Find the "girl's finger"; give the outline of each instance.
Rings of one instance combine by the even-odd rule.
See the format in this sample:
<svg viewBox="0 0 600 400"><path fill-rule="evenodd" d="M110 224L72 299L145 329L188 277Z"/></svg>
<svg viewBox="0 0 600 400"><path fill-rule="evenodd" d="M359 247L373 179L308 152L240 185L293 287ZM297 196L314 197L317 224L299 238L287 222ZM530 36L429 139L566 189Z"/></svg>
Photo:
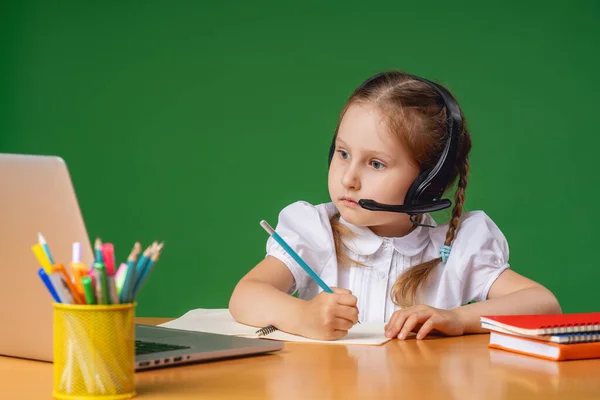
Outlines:
<svg viewBox="0 0 600 400"><path fill-rule="evenodd" d="M333 328L336 330L340 330L347 331L353 327L354 323L351 321L347 319L341 318L336 318L333 324Z"/></svg>
<svg viewBox="0 0 600 400"><path fill-rule="evenodd" d="M336 310L335 315L336 317L345 319L355 324L358 322L358 310L356 307L344 306L339 306Z"/></svg>
<svg viewBox="0 0 600 400"><path fill-rule="evenodd" d="M418 332L416 338L418 339L422 339L428 335L434 328L435 327L435 323L434 318L429 318L421 327Z"/></svg>
<svg viewBox="0 0 600 400"><path fill-rule="evenodd" d="M403 312L395 313L392 318L387 325L385 329L385 336L389 338L393 338L397 336L409 315L410 315L410 312L401 311Z"/></svg>
<svg viewBox="0 0 600 400"><path fill-rule="evenodd" d="M336 340L340 339L344 337L348 334L348 331L346 330L335 330L328 338L327 340Z"/></svg>
<svg viewBox="0 0 600 400"><path fill-rule="evenodd" d="M408 335L415 327L419 322L419 314L417 313L412 313L406 320L398 336L398 339L403 340L408 336Z"/></svg>

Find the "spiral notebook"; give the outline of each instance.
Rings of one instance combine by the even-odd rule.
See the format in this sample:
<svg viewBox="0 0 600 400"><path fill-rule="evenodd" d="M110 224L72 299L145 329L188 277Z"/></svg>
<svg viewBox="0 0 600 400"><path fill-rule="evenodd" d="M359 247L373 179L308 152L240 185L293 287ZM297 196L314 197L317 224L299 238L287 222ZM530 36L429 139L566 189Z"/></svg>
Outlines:
<svg viewBox="0 0 600 400"><path fill-rule="evenodd" d="M484 316L480 318L482 327L492 330L497 330L501 329L510 333L529 336L550 335L567 334L587 332L600 332L600 312L592 313L566 314L519 315L510 315Z"/></svg>
<svg viewBox="0 0 600 400"><path fill-rule="evenodd" d="M557 361L592 359L600 358L600 342L594 342L567 344L562 344L556 343L496 332L491 332L489 347L493 348L536 357Z"/></svg>
<svg viewBox="0 0 600 400"><path fill-rule="evenodd" d="M600 332L589 332L567 333L548 335L531 335L519 334L510 330L498 326L490 325L482 321L481 327L494 332L512 335L517 335L521 337L561 344L567 344L589 342L600 342Z"/></svg>
<svg viewBox="0 0 600 400"><path fill-rule="evenodd" d="M181 317L166 323L159 325L160 326L176 329L214 333L228 335L259 338L256 333L259 328L241 324L235 321L231 315L228 309L196 309L187 312ZM392 340L384 336L384 329L385 323L362 323L356 325L349 331L347 336L341 339L332 341L316 340L310 339L280 331L275 331L264 336L260 336L260 338L282 341L356 345L380 345Z"/></svg>

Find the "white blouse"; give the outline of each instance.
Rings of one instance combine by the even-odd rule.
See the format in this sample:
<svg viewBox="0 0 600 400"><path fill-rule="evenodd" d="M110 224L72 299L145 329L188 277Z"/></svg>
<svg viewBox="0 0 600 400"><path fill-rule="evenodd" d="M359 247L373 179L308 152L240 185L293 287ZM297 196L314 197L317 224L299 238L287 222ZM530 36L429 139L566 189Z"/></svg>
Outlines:
<svg viewBox="0 0 600 400"><path fill-rule="evenodd" d="M391 300L391 288L402 272L419 263L439 257L439 249L443 245L448 228L447 224L438 226L430 215L424 214L423 224L432 224L435 228L417 227L404 237L379 237L368 228L353 226L340 217L340 221L356 234L353 238L342 238L346 252L353 260L361 262L367 266L357 265L338 267L330 222L330 218L339 212L331 202L314 206L306 202L299 201L288 206L280 212L276 231L304 260L328 286L348 289L357 297L360 322L387 322L399 307ZM491 286L501 272L508 268L509 249L504 235L489 217L482 211L474 211L463 214L447 263L440 263L430 274L426 284L421 287L421 303L441 309L451 309L475 301L484 301ZM272 237L267 240L267 254L276 257L286 265L294 276L295 282L289 293L298 290L300 299L310 300L323 290L302 268Z"/></svg>

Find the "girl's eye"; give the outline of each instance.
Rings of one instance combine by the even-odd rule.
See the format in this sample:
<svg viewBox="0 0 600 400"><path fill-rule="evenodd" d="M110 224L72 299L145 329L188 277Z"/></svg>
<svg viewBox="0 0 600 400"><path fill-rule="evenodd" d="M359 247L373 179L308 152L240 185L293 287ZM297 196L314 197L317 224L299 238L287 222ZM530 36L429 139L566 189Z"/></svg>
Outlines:
<svg viewBox="0 0 600 400"><path fill-rule="evenodd" d="M337 150L337 151L340 155L342 159L347 159L349 156L349 154L343 150Z"/></svg>
<svg viewBox="0 0 600 400"><path fill-rule="evenodd" d="M370 163L373 168L377 170L381 170L381 169L385 168L385 165L379 161L374 160L370 162Z"/></svg>

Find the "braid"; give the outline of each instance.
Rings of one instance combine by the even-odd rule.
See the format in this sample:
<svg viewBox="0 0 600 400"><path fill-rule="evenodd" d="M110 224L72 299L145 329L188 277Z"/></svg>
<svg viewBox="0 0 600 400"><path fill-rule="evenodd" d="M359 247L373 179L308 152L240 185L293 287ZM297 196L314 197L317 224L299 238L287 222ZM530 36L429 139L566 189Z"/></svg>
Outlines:
<svg viewBox="0 0 600 400"><path fill-rule="evenodd" d="M419 287L425 282L430 274L442 261L441 256L428 261L415 265L403 273L393 285L391 296L395 304L405 307L416 303L417 297ZM469 169L468 154L471 148L471 140L468 132L465 128L461 136L460 151L457 158L457 163L455 171L459 178L457 188L454 197L454 206L452 214L444 245L451 246L454 240L459 226L465 200L465 193L467 185Z"/></svg>
<svg viewBox="0 0 600 400"><path fill-rule="evenodd" d="M458 167L459 171L459 179L457 188L454 197L455 206L452 211L452 216L446 236L445 245L451 246L456 234L463 211L469 168L468 158L466 156L464 160Z"/></svg>

